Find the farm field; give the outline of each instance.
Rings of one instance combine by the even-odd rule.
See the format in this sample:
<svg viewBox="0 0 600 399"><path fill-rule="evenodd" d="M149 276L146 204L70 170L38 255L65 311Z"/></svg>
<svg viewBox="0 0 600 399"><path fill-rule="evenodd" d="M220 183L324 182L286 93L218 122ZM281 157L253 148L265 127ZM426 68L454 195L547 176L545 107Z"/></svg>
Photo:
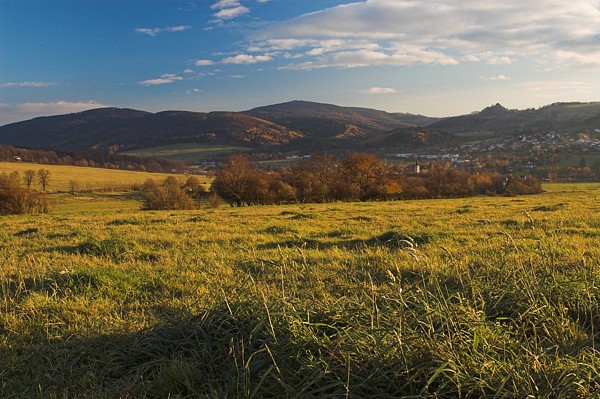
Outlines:
<svg viewBox="0 0 600 399"><path fill-rule="evenodd" d="M237 146L215 146L190 143L183 143L181 144L174 144L128 151L123 153L123 155L130 155L142 157L155 157L175 161L200 161L231 153L237 153L250 150L249 148Z"/></svg>
<svg viewBox="0 0 600 399"><path fill-rule="evenodd" d="M73 181L78 190L96 190L100 189L111 190L129 190L132 186L141 184L148 179L163 180L169 176L177 176L183 178L187 178L183 175L177 175L162 173L156 173L85 167L70 166L62 165L50 165L30 163L0 162L0 173L10 173L16 171L22 176L26 170L32 170L47 169L50 173L50 183L48 186L48 192L65 191L70 191ZM32 186L35 190L40 188L36 178Z"/></svg>
<svg viewBox="0 0 600 399"><path fill-rule="evenodd" d="M0 216L0 396L10 398L34 397L51 398L262 398L266 397L317 398L480 398L583 398L600 397L600 184L548 184L543 194L519 197L481 197L456 199L357 203L306 204L233 208L228 206L187 211L141 211L134 194L55 195L57 204L51 215Z"/></svg>

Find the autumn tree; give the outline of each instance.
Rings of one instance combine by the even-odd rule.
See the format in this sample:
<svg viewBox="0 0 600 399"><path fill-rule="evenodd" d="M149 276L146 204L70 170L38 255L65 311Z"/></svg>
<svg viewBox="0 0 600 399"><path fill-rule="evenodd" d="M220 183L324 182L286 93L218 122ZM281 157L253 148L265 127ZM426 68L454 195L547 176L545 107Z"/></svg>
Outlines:
<svg viewBox="0 0 600 399"><path fill-rule="evenodd" d="M219 194L219 196L228 201L233 205L241 206L245 203L247 203L252 195L251 191L257 189L252 186L257 183L255 175L257 174L257 168L251 164L250 160L246 156L240 155L234 155L227 158L220 169L216 174L211 186L211 190Z"/></svg>
<svg viewBox="0 0 600 399"><path fill-rule="evenodd" d="M301 202L324 202L334 200L334 191L340 177L341 161L330 154L321 154L305 160L298 164L291 166L288 170L281 173L283 180L294 188L296 198Z"/></svg>
<svg viewBox="0 0 600 399"><path fill-rule="evenodd" d="M338 190L342 190L351 199L358 199L362 201L373 199L379 199L385 196L387 179L386 178L386 164L372 154L356 153L347 158L343 163L343 179L338 181Z"/></svg>

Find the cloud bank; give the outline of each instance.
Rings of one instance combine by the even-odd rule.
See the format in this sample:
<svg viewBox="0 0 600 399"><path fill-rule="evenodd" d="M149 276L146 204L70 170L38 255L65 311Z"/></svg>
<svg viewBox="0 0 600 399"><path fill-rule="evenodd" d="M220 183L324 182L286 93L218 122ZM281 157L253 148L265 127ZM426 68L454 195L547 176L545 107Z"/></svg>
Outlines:
<svg viewBox="0 0 600 399"><path fill-rule="evenodd" d="M419 1L409 0L366 0L338 6L298 17L256 32L248 44L248 52L288 52L287 59L291 53L304 58L283 67L291 69L310 69L330 67L347 68L377 65L416 65L420 64L453 65L469 62L480 62L494 65L509 64L523 60L532 61L545 68L600 68L600 2L596 0L547 0L543 2L528 2L520 0L506 0L501 2L444 0ZM218 3L239 3L231 0L223 0Z"/></svg>

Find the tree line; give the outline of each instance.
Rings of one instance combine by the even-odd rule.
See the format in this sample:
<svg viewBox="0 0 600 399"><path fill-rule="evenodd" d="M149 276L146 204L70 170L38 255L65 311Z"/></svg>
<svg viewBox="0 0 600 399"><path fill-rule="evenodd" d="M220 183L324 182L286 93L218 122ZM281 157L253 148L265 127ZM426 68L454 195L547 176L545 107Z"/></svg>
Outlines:
<svg viewBox="0 0 600 399"><path fill-rule="evenodd" d="M24 162L32 162L46 164L94 167L113 169L130 170L167 173L172 172L181 173L189 169L185 164L178 162L155 158L145 158L126 155L109 154L89 151L83 151L72 153L33 149L27 149L4 145L0 145L0 161L6 162L10 162L18 160Z"/></svg>
<svg viewBox="0 0 600 399"><path fill-rule="evenodd" d="M469 172L453 168L451 163L437 163L421 173L407 171L404 167L387 164L372 154L356 153L343 159L327 154L317 155L298 164L276 171L267 171L252 164L248 158L242 155L230 156L222 165L216 175L210 189L232 205L239 206L246 205L343 201L367 201L436 198L447 198L486 194L521 195L542 192L540 179L533 177L504 176L498 173L482 172Z"/></svg>

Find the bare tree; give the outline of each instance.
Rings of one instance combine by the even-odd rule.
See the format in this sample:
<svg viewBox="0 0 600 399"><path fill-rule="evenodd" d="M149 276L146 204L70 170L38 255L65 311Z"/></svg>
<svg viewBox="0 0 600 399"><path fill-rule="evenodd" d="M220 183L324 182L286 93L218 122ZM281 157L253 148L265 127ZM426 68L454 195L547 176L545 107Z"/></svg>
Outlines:
<svg viewBox="0 0 600 399"><path fill-rule="evenodd" d="M27 188L31 188L31 185L35 179L36 172L33 170L26 170L24 173L23 180L27 187Z"/></svg>
<svg viewBox="0 0 600 399"><path fill-rule="evenodd" d="M38 180L40 184L42 187L43 191L46 191L46 187L48 186L50 178L50 171L45 169L39 169L37 172Z"/></svg>

